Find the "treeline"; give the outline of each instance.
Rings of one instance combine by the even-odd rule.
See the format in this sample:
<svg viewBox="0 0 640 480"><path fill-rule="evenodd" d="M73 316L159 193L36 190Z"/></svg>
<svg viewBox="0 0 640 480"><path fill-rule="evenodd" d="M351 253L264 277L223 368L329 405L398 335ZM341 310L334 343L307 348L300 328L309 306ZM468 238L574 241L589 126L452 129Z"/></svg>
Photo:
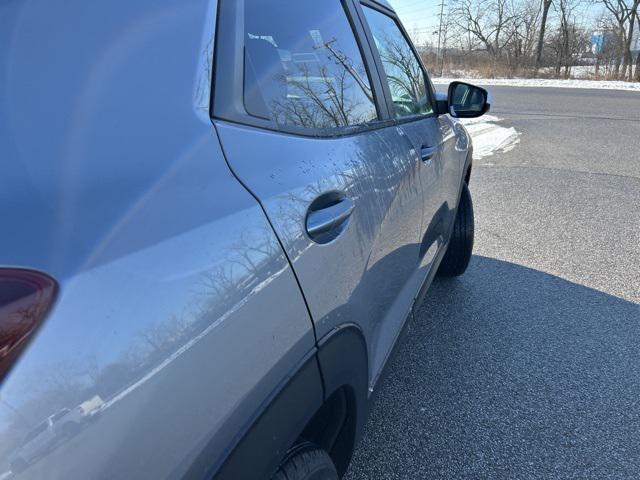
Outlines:
<svg viewBox="0 0 640 480"><path fill-rule="evenodd" d="M634 51L634 40L640 28L640 0L449 0L439 33L441 49L428 42L422 52L433 73L448 75L476 73L481 76L495 77L510 76L569 78L576 76L603 79L614 79L640 82L640 51Z"/></svg>

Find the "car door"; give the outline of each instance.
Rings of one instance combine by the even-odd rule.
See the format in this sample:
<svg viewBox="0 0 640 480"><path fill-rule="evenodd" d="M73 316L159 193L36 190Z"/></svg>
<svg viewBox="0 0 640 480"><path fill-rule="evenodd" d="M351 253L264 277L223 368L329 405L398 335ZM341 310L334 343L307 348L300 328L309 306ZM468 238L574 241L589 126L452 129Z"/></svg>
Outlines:
<svg viewBox="0 0 640 480"><path fill-rule="evenodd" d="M47 422L47 428L42 434L40 439L41 445L40 452L45 453L52 449L56 443L56 436L55 427L53 422L50 417Z"/></svg>
<svg viewBox="0 0 640 480"><path fill-rule="evenodd" d="M16 456L29 463L33 458L37 456L38 450L40 445L39 438L46 429L47 425L46 421L39 424L28 433L23 441L23 443Z"/></svg>
<svg viewBox="0 0 640 480"><path fill-rule="evenodd" d="M32 438L25 446L24 457L28 462L45 453L48 449L52 439L50 419L47 419L36 427L37 433L33 434Z"/></svg>
<svg viewBox="0 0 640 480"><path fill-rule="evenodd" d="M226 47L216 52L214 122L229 163L235 174L260 201L292 264L313 318L318 340L340 325L353 322L362 329L368 344L370 379L375 379L410 310L422 278L419 267L420 233L424 216L419 160L389 117L378 77L367 44L356 41L364 36L352 1L285 0L280 2L223 0L220 5L218 44Z"/></svg>
<svg viewBox="0 0 640 480"><path fill-rule="evenodd" d="M394 13L376 3L365 0L360 3L359 13L364 21L367 34L382 81L386 98L392 115L400 124L399 133L410 146L412 154L419 159L419 177L424 196L425 222L422 229L420 254L422 270L427 274L438 251L444 245L453 216L455 205L446 182L451 179L460 179L457 162L448 161L447 152L452 146L452 133L450 120L443 118L442 123L435 113L435 105L426 74L416 51Z"/></svg>

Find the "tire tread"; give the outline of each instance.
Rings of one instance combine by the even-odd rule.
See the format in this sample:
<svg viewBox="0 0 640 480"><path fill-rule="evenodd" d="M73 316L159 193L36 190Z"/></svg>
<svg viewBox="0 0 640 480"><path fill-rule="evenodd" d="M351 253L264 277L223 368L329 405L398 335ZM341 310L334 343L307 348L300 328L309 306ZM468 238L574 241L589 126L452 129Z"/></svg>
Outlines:
<svg viewBox="0 0 640 480"><path fill-rule="evenodd" d="M467 185L464 183L462 191L455 222L447 251L442 261L438 270L438 276L443 277L453 277L461 275L466 271L472 255L474 236L474 224L473 205L471 195Z"/></svg>
<svg viewBox="0 0 640 480"><path fill-rule="evenodd" d="M329 479L331 475L337 480L339 476L331 459L327 453L310 442L305 442L291 449L272 477L272 480L303 480L319 470L326 470Z"/></svg>

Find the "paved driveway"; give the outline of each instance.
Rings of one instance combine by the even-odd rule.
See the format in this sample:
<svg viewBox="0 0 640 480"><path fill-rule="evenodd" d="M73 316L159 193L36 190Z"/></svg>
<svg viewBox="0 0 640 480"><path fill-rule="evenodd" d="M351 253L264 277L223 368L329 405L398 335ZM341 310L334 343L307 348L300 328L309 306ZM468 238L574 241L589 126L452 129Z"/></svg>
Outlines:
<svg viewBox="0 0 640 480"><path fill-rule="evenodd" d="M628 92L494 87L494 115L502 119L500 125L520 131L520 142L515 149L475 161L471 187L476 213L476 251L468 272L458 280L436 281L412 324L383 384L347 479L514 478L638 478L640 474L640 94Z"/></svg>

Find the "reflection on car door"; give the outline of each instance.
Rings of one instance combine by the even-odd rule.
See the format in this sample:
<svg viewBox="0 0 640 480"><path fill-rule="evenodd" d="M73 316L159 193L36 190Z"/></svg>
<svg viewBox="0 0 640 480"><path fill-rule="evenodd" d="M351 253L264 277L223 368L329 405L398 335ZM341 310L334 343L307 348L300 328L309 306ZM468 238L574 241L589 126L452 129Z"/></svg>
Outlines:
<svg viewBox="0 0 640 480"><path fill-rule="evenodd" d="M419 269L419 244L424 202L420 185L420 163L394 125L374 129L387 106L375 99L380 89L379 79L368 74L362 55L371 60L369 51L360 50L352 29L362 27L348 22L356 14L351 4L342 7L339 1L290 0L276 3L250 0L244 1L244 41L240 47L244 76L243 98L229 106L227 91L218 83L214 102L215 124L232 170L261 202L294 267L314 321L318 339L343 323L358 323L368 340L371 379L375 378L407 316L422 279ZM219 57L217 72L228 71L227 59ZM270 119L261 130L237 123L259 124L260 119ZM247 111L243 114L229 113L240 104ZM223 27L234 23L222 18Z"/></svg>
<svg viewBox="0 0 640 480"><path fill-rule="evenodd" d="M450 123L445 118L442 125L435 114L425 73L416 53L397 22L375 4L368 2L363 2L361 9L370 42L373 46L375 59L382 77L386 95L392 113L397 120L401 122L400 134L410 146L412 155L417 158L420 165L419 177L424 196L425 225L423 225L420 251L422 268L425 274L429 271L438 249L442 247L446 239L455 206L448 194L444 179L452 176L458 180L457 163L446 161L447 151L453 149L450 143L451 132L442 127ZM445 172L453 168L456 172Z"/></svg>

